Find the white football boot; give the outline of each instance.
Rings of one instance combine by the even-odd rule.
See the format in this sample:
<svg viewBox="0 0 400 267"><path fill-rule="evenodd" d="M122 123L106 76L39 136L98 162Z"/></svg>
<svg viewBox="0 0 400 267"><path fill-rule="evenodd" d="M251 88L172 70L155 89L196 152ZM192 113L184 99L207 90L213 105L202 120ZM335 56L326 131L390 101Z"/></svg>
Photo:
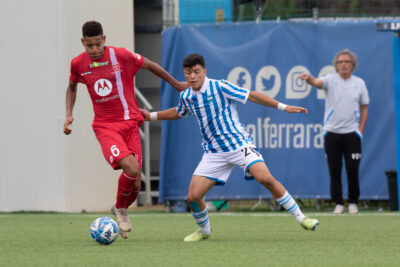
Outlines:
<svg viewBox="0 0 400 267"><path fill-rule="evenodd" d="M119 232L122 238L127 239L130 231L131 231L131 224L127 211L125 208L117 209L114 204L111 209L112 214L116 217L118 226L119 228Z"/></svg>

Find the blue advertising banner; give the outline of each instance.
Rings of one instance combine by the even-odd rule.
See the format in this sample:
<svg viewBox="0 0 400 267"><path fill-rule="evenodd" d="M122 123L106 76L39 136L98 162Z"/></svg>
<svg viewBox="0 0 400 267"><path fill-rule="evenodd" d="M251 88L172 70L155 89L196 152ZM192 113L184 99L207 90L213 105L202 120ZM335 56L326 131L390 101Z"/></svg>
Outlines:
<svg viewBox="0 0 400 267"><path fill-rule="evenodd" d="M306 21L273 21L200 25L187 25L174 27L163 31L162 66L179 80L184 80L182 61L189 53L201 53L206 61L207 77L214 79L226 79L242 87L262 92L286 104L307 107L310 114L290 114L250 102L237 105L240 119L253 138L273 176L281 182L295 198L315 198L330 199L328 168L323 148L323 133L324 95L322 91L308 85L298 77L303 72L308 72L315 76L322 76L335 71L331 61L338 51L347 48L357 54L359 63L353 74L365 80L369 92L370 100L368 120L363 139L363 151L360 169L360 181L361 199L388 199L388 191L384 170L396 168L395 133L395 120L393 86L392 33L376 33L374 20L344 21L332 20ZM160 192L159 201L185 199L192 174L202 156L201 139L197 123L193 117L172 121L163 121L160 174ZM246 181L240 168L235 168L226 186L215 186L207 195L207 199L244 199L271 198L270 193L255 181ZM168 84L162 81L161 94L162 109L177 106L179 94ZM343 170L343 181L344 197L347 198L347 178Z"/></svg>

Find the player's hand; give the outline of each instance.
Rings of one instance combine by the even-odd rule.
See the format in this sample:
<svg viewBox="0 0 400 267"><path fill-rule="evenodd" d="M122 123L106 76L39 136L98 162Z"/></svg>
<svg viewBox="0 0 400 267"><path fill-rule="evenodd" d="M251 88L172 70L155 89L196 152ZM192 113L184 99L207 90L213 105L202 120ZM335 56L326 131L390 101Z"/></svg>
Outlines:
<svg viewBox="0 0 400 267"><path fill-rule="evenodd" d="M179 92L183 91L189 88L190 87L188 83L186 82L179 82L178 87L175 89Z"/></svg>
<svg viewBox="0 0 400 267"><path fill-rule="evenodd" d="M71 134L72 130L70 127L71 123L72 125L73 120L74 120L72 116L68 117L67 117L64 124L64 134L68 135Z"/></svg>
<svg viewBox="0 0 400 267"><path fill-rule="evenodd" d="M307 81L310 77L311 79L311 75L307 73L303 73L299 75L299 78L302 80L306 80Z"/></svg>
<svg viewBox="0 0 400 267"><path fill-rule="evenodd" d="M285 109L286 112L291 113L302 113L306 114L308 113L308 109L302 107L294 106L287 106Z"/></svg>
<svg viewBox="0 0 400 267"><path fill-rule="evenodd" d="M150 112L146 110L142 109L140 109L142 116L143 114L144 120L145 121L150 121Z"/></svg>

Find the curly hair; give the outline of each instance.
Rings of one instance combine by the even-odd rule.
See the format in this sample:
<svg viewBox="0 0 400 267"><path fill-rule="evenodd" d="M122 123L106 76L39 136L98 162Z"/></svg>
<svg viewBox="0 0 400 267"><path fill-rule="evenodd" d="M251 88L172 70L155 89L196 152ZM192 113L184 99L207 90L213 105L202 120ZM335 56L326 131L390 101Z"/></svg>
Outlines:
<svg viewBox="0 0 400 267"><path fill-rule="evenodd" d="M101 35L101 36L103 35L103 31L102 26L99 22L95 21L88 21L82 25L82 36L85 37L91 37Z"/></svg>
<svg viewBox="0 0 400 267"><path fill-rule="evenodd" d="M333 64L335 67L336 69L336 65L338 62L338 57L342 55L347 55L349 56L353 66L353 70L355 69L358 63L358 60L356 55L348 49L346 48L336 54L333 60Z"/></svg>
<svg viewBox="0 0 400 267"><path fill-rule="evenodd" d="M190 68L198 64L205 68L205 61L202 55L198 54L190 54L183 60L182 64L183 68Z"/></svg>

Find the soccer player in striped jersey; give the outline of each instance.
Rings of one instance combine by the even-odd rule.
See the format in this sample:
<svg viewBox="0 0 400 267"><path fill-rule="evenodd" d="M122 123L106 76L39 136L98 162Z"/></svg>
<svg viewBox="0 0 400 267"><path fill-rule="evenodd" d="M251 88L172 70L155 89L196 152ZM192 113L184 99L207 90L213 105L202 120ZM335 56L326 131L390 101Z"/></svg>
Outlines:
<svg viewBox="0 0 400 267"><path fill-rule="evenodd" d="M184 75L191 88L180 93L178 106L167 110L149 113L148 111L141 110L145 120L170 120L179 119L191 114L197 119L203 141L204 154L193 175L189 187L187 198L192 214L199 228L198 230L184 238L184 242L195 242L209 238L211 230L207 207L203 197L216 184L225 184L235 164L242 168L247 179L253 178L267 188L278 203L294 216L305 230L314 230L319 224L318 220L309 218L304 215L295 201L282 184L273 177L266 165L262 156L254 145L250 136L239 121L236 109L236 102L245 104L247 100L263 105L291 113L307 113L307 109L301 107L285 105L259 92L251 91L236 86L224 80L215 80L207 78L204 58L198 54L191 54L183 60Z"/></svg>
<svg viewBox="0 0 400 267"><path fill-rule="evenodd" d="M116 201L111 210L116 217L119 227L119 233L125 240L131 230L131 223L126 209L137 199L141 185L141 178L140 178L142 162L141 142L139 128L143 120L134 92L134 77L137 71L141 68L147 69L159 77L167 81L179 91L188 88L188 84L184 82L179 82L156 63L138 54L123 48L105 46L106 37L100 23L95 21L87 21L82 28L83 37L81 41L86 51L72 59L69 83L66 93L66 119L64 125L64 133L68 135L73 131L69 128L73 121L73 110L77 94L77 83L85 84L92 101L94 112L93 129L102 149L105 158L112 168L123 170L118 180L118 185Z"/></svg>

